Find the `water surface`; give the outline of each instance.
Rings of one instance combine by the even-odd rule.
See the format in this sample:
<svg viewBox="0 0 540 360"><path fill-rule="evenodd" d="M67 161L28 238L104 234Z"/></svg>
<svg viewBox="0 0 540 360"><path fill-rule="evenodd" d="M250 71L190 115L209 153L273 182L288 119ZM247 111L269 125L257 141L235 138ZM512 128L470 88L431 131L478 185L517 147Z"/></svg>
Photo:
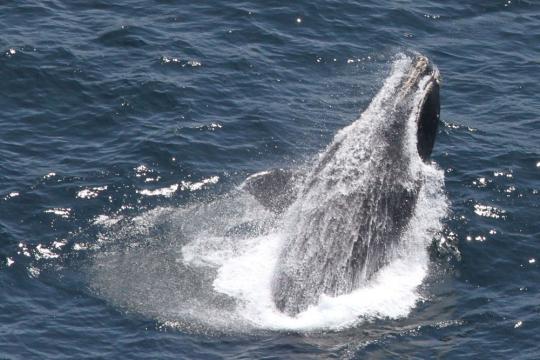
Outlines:
<svg viewBox="0 0 540 360"><path fill-rule="evenodd" d="M360 358L369 357L536 358L540 339L539 273L540 107L538 100L540 69L540 6L533 1L436 2L432 1L296 2L215 1L211 4L165 1L27 1L4 1L0 7L0 358ZM251 173L271 168L304 164L326 146L337 131L357 119L381 85L397 52L419 51L437 63L443 77L441 124L432 159L443 172L450 212L438 237L430 250L429 273L418 290L418 302L402 317L375 316L343 329L308 331L257 329L227 318L225 309L236 306L229 298L210 293L214 302L222 302L224 311L207 315L222 327L197 323L178 309L185 309L183 281L215 276L211 271L191 278L176 265L183 254L169 251L171 241L185 209L226 195Z"/></svg>

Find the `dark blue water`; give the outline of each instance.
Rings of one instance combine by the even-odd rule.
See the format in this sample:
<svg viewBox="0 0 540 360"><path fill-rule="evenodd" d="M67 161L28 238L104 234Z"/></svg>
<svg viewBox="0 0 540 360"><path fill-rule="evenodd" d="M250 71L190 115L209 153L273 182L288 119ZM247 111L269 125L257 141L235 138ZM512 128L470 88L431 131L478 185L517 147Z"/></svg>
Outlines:
<svg viewBox="0 0 540 360"><path fill-rule="evenodd" d="M365 1L285 2L216 1L211 4L172 1L6 1L0 4L0 358L204 358L402 358L537 358L540 350L540 193L540 5L535 1ZM249 329L221 319L219 311L208 316L224 326L200 325L182 312L185 288L176 283L178 257L162 239L170 242L174 221L154 209L180 209L226 194L252 172L304 162L325 147L337 130L354 121L380 87L397 52L419 51L437 63L443 77L441 123L433 159L445 173L445 190L451 207L443 231L432 246L429 274L421 287L424 295L407 315L396 318L375 317L343 329L300 331ZM129 232L130 221L141 218L153 229L142 233ZM222 299L224 308L234 306L229 299ZM128 257L126 248L141 249Z"/></svg>

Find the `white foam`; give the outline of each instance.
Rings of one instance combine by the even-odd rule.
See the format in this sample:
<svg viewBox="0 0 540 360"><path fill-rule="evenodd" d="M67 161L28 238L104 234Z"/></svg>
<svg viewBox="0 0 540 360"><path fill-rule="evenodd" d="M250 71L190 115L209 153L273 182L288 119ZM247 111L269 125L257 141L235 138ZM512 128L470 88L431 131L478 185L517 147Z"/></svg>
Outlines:
<svg viewBox="0 0 540 360"><path fill-rule="evenodd" d="M39 277L40 273L40 269L37 269L39 268L32 266L30 266L27 268L28 274L31 278L35 278Z"/></svg>
<svg viewBox="0 0 540 360"><path fill-rule="evenodd" d="M35 255L36 259L52 259L57 258L60 256L59 255L55 253L50 249L39 243L36 247L36 251Z"/></svg>
<svg viewBox="0 0 540 360"><path fill-rule="evenodd" d="M479 204L475 204L474 207L474 211L477 215L485 217L489 217L497 219L505 216L505 211L492 206Z"/></svg>
<svg viewBox="0 0 540 360"><path fill-rule="evenodd" d="M96 198L99 194L102 191L106 190L109 186L99 186L97 187L87 188L79 191L77 194L77 198L87 199Z"/></svg>
<svg viewBox="0 0 540 360"><path fill-rule="evenodd" d="M216 184L219 180L219 176L214 176L195 182L187 181L183 181L179 184L174 184L167 187L160 188L152 190L149 189L137 190L137 193L147 196L159 196L170 197L179 189L182 191L195 191L200 190L206 186Z"/></svg>
<svg viewBox="0 0 540 360"><path fill-rule="evenodd" d="M48 209L43 212L48 213L50 213L59 216L63 218L67 218L69 217L71 213L71 209L69 208L51 208L53 209Z"/></svg>
<svg viewBox="0 0 540 360"><path fill-rule="evenodd" d="M174 184L170 186L152 190L146 189L141 190L137 190L137 193L147 196L159 196L170 197L178 190L179 186L178 184Z"/></svg>
<svg viewBox="0 0 540 360"><path fill-rule="evenodd" d="M204 179L198 182L182 181L181 184L181 189L184 190L194 191L202 189L205 186L211 184L216 184L219 180L219 176L212 176L212 177Z"/></svg>
<svg viewBox="0 0 540 360"><path fill-rule="evenodd" d="M4 198L5 200L19 196L21 194L18 192L11 192Z"/></svg>
<svg viewBox="0 0 540 360"><path fill-rule="evenodd" d="M430 165L423 165L425 173L431 177L419 196L417 209L403 240L395 260L382 270L364 287L345 295L334 297L322 296L317 305L311 307L294 317L287 316L277 310L272 300L271 287L274 270L284 236L278 233L273 233L244 242L235 253L221 250L217 253L212 253L208 248L200 255L218 267L218 274L213 284L215 290L233 297L239 300L237 312L239 316L260 328L279 330L292 330L307 331L329 329L336 330L375 318L386 318L395 319L407 316L421 298L417 290L427 274L429 262L427 247L434 233L441 230L440 218L446 213L447 205L446 200L442 192L443 172Z"/></svg>
<svg viewBox="0 0 540 360"><path fill-rule="evenodd" d="M240 190L236 193L226 194L209 203L193 204L178 208L156 208L126 222L125 226L106 234L110 241L118 240L128 250L111 252L112 261L106 257L97 256L93 277L95 287L113 301L135 308L168 324L181 324L199 322L206 326L240 330L246 323L261 329L306 331L343 328L376 318L396 319L407 316L422 297L417 289L428 273L429 263L428 246L442 227L441 220L448 210L444 190L444 173L432 164L424 164L416 152L416 143L410 140L416 136L414 123L409 121L407 149L412 154L410 168L414 179L422 182L414 213L405 232L391 255L389 264L381 269L365 284L351 293L335 297L322 295L316 303L294 317L289 316L277 310L272 297L272 284L276 266L284 242L289 240L291 234L288 222L301 223L294 217L280 219L261 207L253 197ZM378 146L377 127L384 120L377 117L385 107L390 95L383 87L360 120L339 131L335 139L350 137L345 145L351 152L341 151L333 155L339 163L337 176L344 184L337 183L332 192L348 192L352 186L346 182L355 182L354 186L362 187L364 178L357 175L366 161L372 161L365 146ZM215 176L196 182L186 181L162 189L138 191L144 195L170 195L178 190L195 191L219 181L219 177ZM401 55L394 64L392 74L385 82L386 88L391 88L398 83L411 62L410 58ZM108 228L111 219L101 216L95 219L95 224ZM232 307L224 308L223 296L215 296L216 292L233 298ZM138 174L146 174L147 168L142 165L136 169ZM74 250L84 250L87 244L74 244ZM360 135L371 140L367 145L358 140ZM314 194L311 205L316 206L320 198ZM176 263L167 264L169 254ZM137 240L144 244L138 253ZM119 292L119 284L125 284ZM153 233L161 234L154 239Z"/></svg>
<svg viewBox="0 0 540 360"><path fill-rule="evenodd" d="M6 265L7 267L11 267L15 262L12 258L8 257L6 259Z"/></svg>

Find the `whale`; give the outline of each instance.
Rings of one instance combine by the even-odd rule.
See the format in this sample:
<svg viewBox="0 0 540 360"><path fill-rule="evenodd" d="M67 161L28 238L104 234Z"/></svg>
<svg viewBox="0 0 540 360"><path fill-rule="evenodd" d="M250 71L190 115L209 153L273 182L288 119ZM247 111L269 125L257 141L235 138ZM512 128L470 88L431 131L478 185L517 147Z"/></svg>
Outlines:
<svg viewBox="0 0 540 360"><path fill-rule="evenodd" d="M300 169L273 169L253 174L244 181L241 188L253 196L262 205L281 219L282 242L279 256L275 266L272 287L273 302L278 310L293 317L317 303L322 296L337 296L349 293L368 284L378 271L391 261L414 212L418 196L423 184L422 163L428 163L434 146L440 115L440 91L441 77L438 69L426 56L419 54L401 54L397 58L381 88L357 120L337 132L331 142L307 167Z"/></svg>

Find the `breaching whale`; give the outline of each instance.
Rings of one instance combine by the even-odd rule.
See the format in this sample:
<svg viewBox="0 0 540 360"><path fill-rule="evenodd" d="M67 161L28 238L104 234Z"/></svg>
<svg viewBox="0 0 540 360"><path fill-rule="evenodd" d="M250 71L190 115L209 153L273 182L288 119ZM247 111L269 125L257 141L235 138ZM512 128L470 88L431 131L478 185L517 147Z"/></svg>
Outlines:
<svg viewBox="0 0 540 360"><path fill-rule="evenodd" d="M390 75L360 118L337 133L329 146L318 157L307 171L278 169L254 174L246 179L241 188L253 195L261 204L282 217L284 239L275 270L272 288L272 295L276 307L289 315L295 315L318 302L321 295L335 296L348 293L367 283L378 270L389 262L394 248L411 219L422 183L421 163L428 161L433 148L438 126L440 110L439 94L440 78L438 69L424 56L415 54L411 56L402 55L394 64Z"/></svg>

